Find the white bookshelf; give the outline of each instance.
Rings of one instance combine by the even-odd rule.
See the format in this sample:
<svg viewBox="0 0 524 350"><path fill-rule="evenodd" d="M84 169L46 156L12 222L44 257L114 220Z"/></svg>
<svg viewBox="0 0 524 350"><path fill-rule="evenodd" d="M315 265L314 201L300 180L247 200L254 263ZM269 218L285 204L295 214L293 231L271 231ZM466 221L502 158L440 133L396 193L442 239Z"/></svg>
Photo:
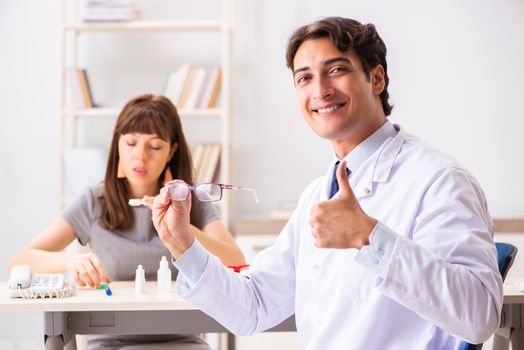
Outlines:
<svg viewBox="0 0 524 350"><path fill-rule="evenodd" d="M108 117L117 117L121 110L122 109L116 108L90 108L86 109L70 109L62 110L62 116L67 118L68 117L75 116L79 118L85 118ZM179 110L180 115L187 117L204 117L211 116L222 117L226 115L222 108L211 108L207 109L185 109Z"/></svg>
<svg viewBox="0 0 524 350"><path fill-rule="evenodd" d="M182 123L191 118L209 117L217 118L220 126L219 142L221 146L220 167L220 183L231 183L232 157L231 153L232 107L231 85L232 65L232 46L234 27L234 0L221 0L221 17L216 20L151 20L147 18L126 22L81 22L78 17L78 0L62 0L62 26L61 30L62 40L61 64L62 70L60 100L60 203L66 203L64 181L64 165L63 154L65 149L78 147L77 142L77 130L79 120L88 121L93 119L110 118L116 119L120 112L119 108L108 107L81 109L76 108L69 103L67 97L66 67L78 67L80 52L79 41L82 36L95 34L99 36L107 34L109 38L113 33L133 35L137 33L218 33L220 37L220 45L219 62L215 63L222 69L220 96L221 102L219 108L201 109L180 109L179 113L182 119ZM219 204L223 221L228 226L230 220L231 194L226 194ZM90 81L92 91L97 89Z"/></svg>
<svg viewBox="0 0 524 350"><path fill-rule="evenodd" d="M101 22L97 23L93 22L87 23L76 23L74 22L64 23L63 28L66 30L81 31L83 32L98 31L108 32L113 31L123 32L156 31L186 31L190 32L201 31L214 31L221 32L224 26L223 21L150 21L138 20L140 21L122 22Z"/></svg>

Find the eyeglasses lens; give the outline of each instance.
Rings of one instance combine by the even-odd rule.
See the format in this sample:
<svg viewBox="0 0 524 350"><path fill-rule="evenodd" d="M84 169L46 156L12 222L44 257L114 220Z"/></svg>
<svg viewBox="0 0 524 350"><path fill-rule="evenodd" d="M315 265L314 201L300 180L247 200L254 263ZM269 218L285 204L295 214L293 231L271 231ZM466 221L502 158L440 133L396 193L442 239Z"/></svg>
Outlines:
<svg viewBox="0 0 524 350"><path fill-rule="evenodd" d="M200 184L196 186L195 191L196 197L201 201L217 201L221 199L221 189L220 185L216 184L209 184L205 183L207 184Z"/></svg>
<svg viewBox="0 0 524 350"><path fill-rule="evenodd" d="M187 185L182 183L173 183L169 185L170 195L171 199L175 201L183 201L187 199L189 191L189 189Z"/></svg>

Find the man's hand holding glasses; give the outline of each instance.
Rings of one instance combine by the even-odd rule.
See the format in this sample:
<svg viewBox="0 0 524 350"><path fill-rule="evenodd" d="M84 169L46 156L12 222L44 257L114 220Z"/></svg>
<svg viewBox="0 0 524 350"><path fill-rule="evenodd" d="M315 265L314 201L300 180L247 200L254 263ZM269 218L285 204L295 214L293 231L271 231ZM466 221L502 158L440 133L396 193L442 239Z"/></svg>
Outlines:
<svg viewBox="0 0 524 350"><path fill-rule="evenodd" d="M155 197L151 205L149 200L143 199L142 204L150 206L152 210L152 220L160 238L168 248L175 259L182 255L193 243L194 237L191 233L190 229L191 191L194 192L196 199L205 202L221 201L224 189L233 190L244 190L252 192L255 200L258 204L258 199L255 190L251 188L240 187L226 184L208 183L189 185L181 180L174 180L167 183L161 190L160 194Z"/></svg>
<svg viewBox="0 0 524 350"><path fill-rule="evenodd" d="M179 258L193 243L194 237L190 229L191 196L188 196L187 200L181 201L171 201L169 184L166 184L161 190L159 195L156 196L151 206L152 212L152 220L160 238L169 250L175 259ZM185 184L180 180L175 180L169 183L179 182Z"/></svg>

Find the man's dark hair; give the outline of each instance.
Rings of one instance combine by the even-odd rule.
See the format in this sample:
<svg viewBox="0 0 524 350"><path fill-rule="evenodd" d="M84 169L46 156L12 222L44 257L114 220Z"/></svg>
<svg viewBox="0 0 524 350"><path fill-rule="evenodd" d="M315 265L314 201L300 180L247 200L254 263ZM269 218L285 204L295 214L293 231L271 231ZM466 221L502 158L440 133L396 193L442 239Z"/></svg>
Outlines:
<svg viewBox="0 0 524 350"><path fill-rule="evenodd" d="M374 25L370 24L364 25L357 21L352 19L340 17L327 17L298 28L291 36L288 43L286 54L287 65L293 72L294 68L293 62L297 51L301 44L308 40L326 37L330 38L338 50L342 52L346 52L353 49L360 59L362 63L364 71L369 81L370 77L370 71L379 64L383 67L384 73L385 85L380 97L383 109L386 116L390 115L393 106L389 104L389 94L387 90L389 82L389 78L387 72L386 54L387 50L385 44L378 34Z"/></svg>

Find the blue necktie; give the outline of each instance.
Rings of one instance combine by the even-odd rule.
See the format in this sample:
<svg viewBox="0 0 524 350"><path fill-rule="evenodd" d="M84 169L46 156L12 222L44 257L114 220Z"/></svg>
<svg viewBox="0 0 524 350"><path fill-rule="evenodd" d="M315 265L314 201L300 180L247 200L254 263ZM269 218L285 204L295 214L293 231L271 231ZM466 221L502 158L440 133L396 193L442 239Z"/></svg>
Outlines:
<svg viewBox="0 0 524 350"><path fill-rule="evenodd" d="M329 200L330 199L338 192L339 188L339 186L336 173L337 173L338 166L340 162L341 161L337 161L334 167L333 175L332 177L331 188L329 196ZM351 172L350 171L347 167L346 169L346 174L349 176Z"/></svg>

